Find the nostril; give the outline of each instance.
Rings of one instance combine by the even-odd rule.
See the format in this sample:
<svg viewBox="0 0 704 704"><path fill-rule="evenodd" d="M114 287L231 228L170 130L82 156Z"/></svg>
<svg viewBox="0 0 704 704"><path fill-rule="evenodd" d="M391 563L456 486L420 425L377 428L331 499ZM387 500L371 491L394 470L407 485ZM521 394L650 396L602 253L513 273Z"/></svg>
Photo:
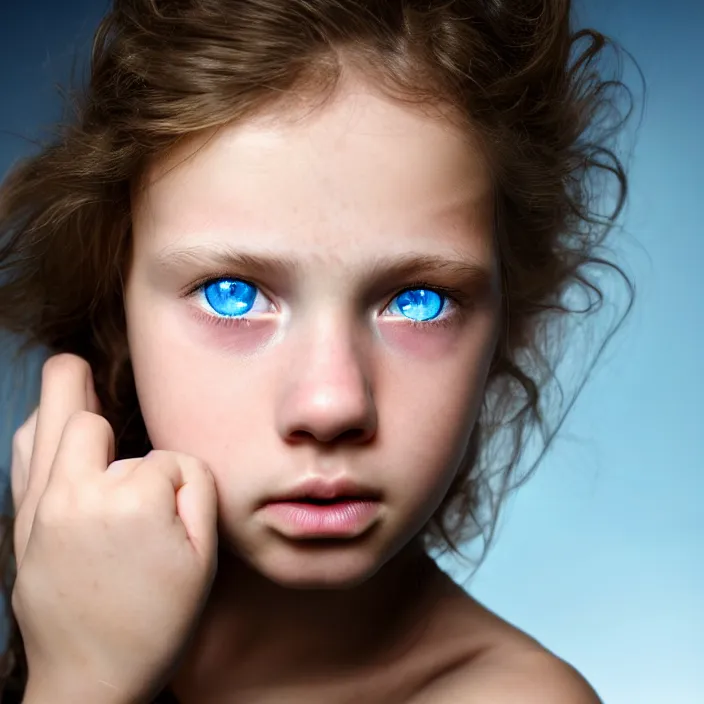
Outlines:
<svg viewBox="0 0 704 704"><path fill-rule="evenodd" d="M362 440L366 437L367 433L362 429L350 429L345 431L338 436L337 440L344 442L358 442Z"/></svg>
<svg viewBox="0 0 704 704"><path fill-rule="evenodd" d="M363 442L370 437L371 433L361 428L353 428L342 432L329 438L321 438L321 433L316 433L306 430L295 430L289 434L289 440L296 442L301 442L312 439L317 439L323 442L331 442L350 443L355 444Z"/></svg>

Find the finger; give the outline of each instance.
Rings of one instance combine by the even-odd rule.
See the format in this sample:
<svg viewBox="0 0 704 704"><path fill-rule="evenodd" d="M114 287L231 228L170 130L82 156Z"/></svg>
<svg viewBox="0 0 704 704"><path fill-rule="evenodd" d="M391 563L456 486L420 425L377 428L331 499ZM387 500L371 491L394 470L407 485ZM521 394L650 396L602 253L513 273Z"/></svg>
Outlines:
<svg viewBox="0 0 704 704"><path fill-rule="evenodd" d="M87 394L87 409L92 413L102 415L102 408L95 390L94 378L91 370L89 366L87 378L87 386L86 390Z"/></svg>
<svg viewBox="0 0 704 704"><path fill-rule="evenodd" d="M105 418L89 411L81 411L73 414L66 423L50 472L48 483L49 487L55 482L71 481L76 482L86 481L91 478L104 473L113 461L115 450L115 441L113 429Z"/></svg>
<svg viewBox="0 0 704 704"><path fill-rule="evenodd" d="M212 475L206 466L194 458L181 454L162 451L152 451L144 458L137 473L148 475L154 472L158 472L170 481L175 492L176 513L185 527L189 539L197 553L207 560L212 559L217 543L217 497L215 485Z"/></svg>
<svg viewBox="0 0 704 704"><path fill-rule="evenodd" d="M127 476L135 470L143 460L143 458L132 458L128 459L125 459L114 461L107 467L106 473L117 478Z"/></svg>
<svg viewBox="0 0 704 704"><path fill-rule="evenodd" d="M88 411L80 411L73 414L66 423L49 475L45 488L50 487L56 482L72 481L76 482L85 481L92 476L104 474L114 455L114 432L106 419ZM25 552L32 530L37 507L43 495L36 491L32 494L27 491L16 517L14 535L15 553L18 565L22 564Z"/></svg>
<svg viewBox="0 0 704 704"><path fill-rule="evenodd" d="M46 486L54 459L67 422L72 415L80 411L88 410L88 388L92 375L88 362L74 355L62 354L50 358L45 362L42 373L42 383L38 415L27 488L27 492L32 494L37 501Z"/></svg>
<svg viewBox="0 0 704 704"><path fill-rule="evenodd" d="M211 560L216 556L217 536L217 497L215 485L212 476L208 470L200 468L196 471L189 472L187 464L184 473L184 481L177 493L177 511L192 544L197 553L205 560Z"/></svg>
<svg viewBox="0 0 704 704"><path fill-rule="evenodd" d="M37 407L24 423L16 432L13 438L10 474L11 492L14 509L16 513L23 500L26 491L29 473L29 465L31 458L38 413Z"/></svg>

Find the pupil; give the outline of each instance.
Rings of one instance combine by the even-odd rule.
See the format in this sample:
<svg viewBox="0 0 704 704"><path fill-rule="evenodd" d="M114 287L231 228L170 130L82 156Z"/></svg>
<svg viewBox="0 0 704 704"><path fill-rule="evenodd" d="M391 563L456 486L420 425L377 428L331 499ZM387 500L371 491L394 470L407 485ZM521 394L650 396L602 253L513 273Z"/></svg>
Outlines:
<svg viewBox="0 0 704 704"><path fill-rule="evenodd" d="M404 292L399 296L398 305L402 313L406 316L414 319L427 320L436 317L442 309L443 299L439 294L433 291L425 289L417 289Z"/></svg>

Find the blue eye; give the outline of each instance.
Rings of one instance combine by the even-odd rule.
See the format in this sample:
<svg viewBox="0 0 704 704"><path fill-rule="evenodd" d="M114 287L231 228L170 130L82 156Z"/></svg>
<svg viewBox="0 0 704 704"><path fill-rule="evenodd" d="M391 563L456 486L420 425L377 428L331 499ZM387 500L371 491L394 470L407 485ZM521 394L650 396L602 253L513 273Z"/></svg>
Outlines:
<svg viewBox="0 0 704 704"><path fill-rule="evenodd" d="M424 322L435 318L442 312L445 300L442 295L432 290L419 288L405 291L398 295L392 303L392 307L398 308L402 315L416 321Z"/></svg>
<svg viewBox="0 0 704 704"><path fill-rule="evenodd" d="M212 312L210 317L224 319L240 319L247 320L246 316L257 306L256 313L266 313L269 309L268 300L256 286L240 279L224 277L202 284L197 290L203 306L207 306ZM420 287L403 291L394 298L389 306L389 312L395 315L400 315L415 323L434 323L449 322L449 319L436 319L444 310L448 301L447 296L432 289Z"/></svg>
<svg viewBox="0 0 704 704"><path fill-rule="evenodd" d="M249 313L257 296L258 290L255 286L239 280L226 278L214 281L203 286L203 294L206 301L217 315L225 317L237 317Z"/></svg>

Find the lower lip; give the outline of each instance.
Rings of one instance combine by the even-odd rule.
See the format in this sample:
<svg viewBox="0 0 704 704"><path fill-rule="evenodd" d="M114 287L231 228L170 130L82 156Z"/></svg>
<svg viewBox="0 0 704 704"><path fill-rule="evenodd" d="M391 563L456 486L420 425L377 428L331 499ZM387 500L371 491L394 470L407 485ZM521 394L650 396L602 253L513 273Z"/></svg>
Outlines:
<svg viewBox="0 0 704 704"><path fill-rule="evenodd" d="M333 504L321 505L299 502L279 502L268 504L262 509L267 524L289 538L351 538L359 536L371 527L378 517L379 502L371 500L344 500Z"/></svg>

